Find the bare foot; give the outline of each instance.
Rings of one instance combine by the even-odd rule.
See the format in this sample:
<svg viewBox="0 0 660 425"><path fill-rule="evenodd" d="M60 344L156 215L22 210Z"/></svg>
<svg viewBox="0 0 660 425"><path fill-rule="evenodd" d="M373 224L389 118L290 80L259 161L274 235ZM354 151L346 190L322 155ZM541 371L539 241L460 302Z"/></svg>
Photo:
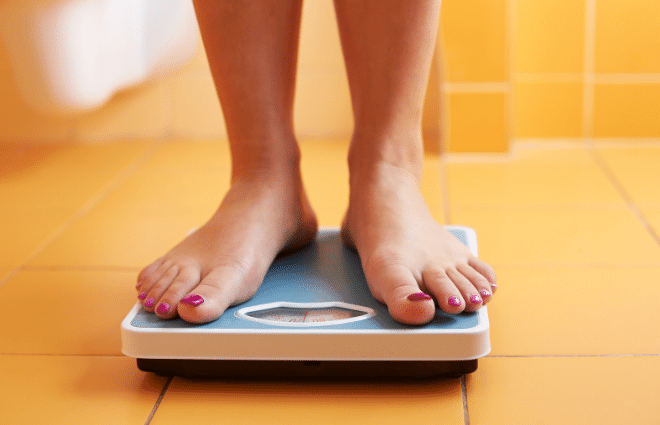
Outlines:
<svg viewBox="0 0 660 425"><path fill-rule="evenodd" d="M464 311L475 311L490 300L496 288L494 271L489 265L477 258L457 239L432 218L420 191L418 173L393 164L382 161L367 165L365 161L351 168L351 191L349 208L342 227L342 236L345 242L358 250L367 282L374 297L387 305L391 316L397 321L408 324L423 324L432 320L435 313L434 299L443 311L454 314Z"/></svg>
<svg viewBox="0 0 660 425"><path fill-rule="evenodd" d="M219 318L228 306L247 301L255 294L273 260L279 252L304 246L314 239L317 228L316 220L304 192L298 168L290 172L266 172L252 173L248 178L236 178L218 210L209 221L163 256L142 270L138 277L137 291L145 309L164 319L179 316L188 322L197 323L209 322Z"/></svg>

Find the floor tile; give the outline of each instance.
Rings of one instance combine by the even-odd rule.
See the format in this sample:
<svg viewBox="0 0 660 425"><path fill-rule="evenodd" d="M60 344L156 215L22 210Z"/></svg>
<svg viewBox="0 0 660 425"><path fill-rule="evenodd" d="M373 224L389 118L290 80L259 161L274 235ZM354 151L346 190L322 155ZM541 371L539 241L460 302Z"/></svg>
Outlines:
<svg viewBox="0 0 660 425"><path fill-rule="evenodd" d="M10 201L3 205L3 210L20 211L41 211L53 208L66 207L75 210L85 203L109 182L150 148L153 143L143 142L94 145L72 145L44 148L40 151L30 150L26 151L19 146L2 146L0 161L8 163L7 168L0 171L0 197Z"/></svg>
<svg viewBox="0 0 660 425"><path fill-rule="evenodd" d="M0 266L13 268L18 266L44 246L51 238L55 237L62 227L72 218L74 213L68 208L60 208L47 211L23 211L19 212L8 210L0 209Z"/></svg>
<svg viewBox="0 0 660 425"><path fill-rule="evenodd" d="M498 290L492 302L488 304L492 351L489 355L601 355L660 354L660 340L652 335L660 335L660 316L655 305L654 294L660 281L660 267L600 267L596 268L566 267L518 267L497 269L498 281Z"/></svg>
<svg viewBox="0 0 660 425"><path fill-rule="evenodd" d="M634 147L628 148L618 147L604 148L597 148L598 154L602 157L606 164L611 170L616 178L635 203L660 203L660 166L660 147Z"/></svg>
<svg viewBox="0 0 660 425"><path fill-rule="evenodd" d="M0 399L0 409L3 425L46 424L141 424L145 423L167 380L137 371L134 360L118 357L58 356L0 355L0 387L2 391Z"/></svg>
<svg viewBox="0 0 660 425"><path fill-rule="evenodd" d="M120 324L137 300L134 288L137 272L62 270L58 271L21 271L0 288L0 321L5 324L0 328L0 353L95 355L121 355Z"/></svg>
<svg viewBox="0 0 660 425"><path fill-rule="evenodd" d="M117 206L110 206L110 211L96 210L76 223L63 235L46 248L27 265L32 266L65 266L74 267L78 266L97 267L124 267L140 269L165 253L184 238L190 230L203 224L211 215L212 211L197 210L183 211L164 211L158 214L151 211L125 211L117 212Z"/></svg>
<svg viewBox="0 0 660 425"><path fill-rule="evenodd" d="M613 206L609 208L572 207L540 208L496 208L460 207L451 208L451 223L471 226L477 231L481 258L493 265L626 265L660 265L660 248L644 226L631 211L623 207Z"/></svg>
<svg viewBox="0 0 660 425"><path fill-rule="evenodd" d="M25 260L54 235L67 223L82 206L103 191L109 182L147 150L150 144L146 143L130 144L56 147L39 149L23 149L19 147L10 147L3 151L0 161L7 166L0 171L0 199L7 200L0 211L0 265L15 267Z"/></svg>
<svg viewBox="0 0 660 425"><path fill-rule="evenodd" d="M463 424L463 415L460 382L456 380L427 383L379 383L340 383L334 384L312 383L237 383L221 382L215 383L183 380L175 378L168 390L151 424L158 425L187 423L194 419L195 423L217 423L219 417L225 423L262 424L289 424L301 421L317 424L359 424L370 423L379 424L426 423Z"/></svg>
<svg viewBox="0 0 660 425"><path fill-rule="evenodd" d="M480 360L479 369L467 378L467 394L470 425L522 424L554 425L559 424L631 424L650 425L660 423L660 412L657 408L657 399L660 392L660 356L647 357L546 358L487 358Z"/></svg>
<svg viewBox="0 0 660 425"><path fill-rule="evenodd" d="M454 205L522 205L623 203L624 201L600 169L590 153L585 149L516 149L509 161L471 163L448 159L446 167L450 202Z"/></svg>

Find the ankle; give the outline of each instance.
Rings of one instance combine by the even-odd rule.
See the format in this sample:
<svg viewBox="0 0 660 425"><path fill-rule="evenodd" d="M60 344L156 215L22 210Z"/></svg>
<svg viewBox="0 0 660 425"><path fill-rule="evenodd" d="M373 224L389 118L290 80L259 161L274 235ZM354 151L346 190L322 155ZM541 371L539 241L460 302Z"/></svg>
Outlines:
<svg viewBox="0 0 660 425"><path fill-rule="evenodd" d="M395 170L409 174L418 182L421 178L423 155L421 137L414 136L385 139L359 139L354 135L349 149L348 162L351 181L355 179L372 178L379 178L379 174Z"/></svg>
<svg viewBox="0 0 660 425"><path fill-rule="evenodd" d="M280 142L248 142L237 144L232 144L232 181L239 180L268 179L286 176L300 176L300 167L301 153L296 141L294 139L290 141Z"/></svg>

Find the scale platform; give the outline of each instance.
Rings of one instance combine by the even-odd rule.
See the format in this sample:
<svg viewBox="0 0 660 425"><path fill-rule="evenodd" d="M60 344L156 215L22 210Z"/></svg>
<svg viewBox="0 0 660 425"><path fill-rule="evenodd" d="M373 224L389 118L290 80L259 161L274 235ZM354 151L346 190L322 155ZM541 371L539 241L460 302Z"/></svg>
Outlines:
<svg viewBox="0 0 660 425"><path fill-rule="evenodd" d="M175 375L187 377L263 378L394 378L455 377L477 370L477 360L490 352L489 325L486 306L473 313L450 315L438 310L432 322L421 326L404 325L392 320L385 305L375 300L369 291L357 253L342 243L338 229L321 229L313 243L295 253L278 257L271 266L255 296L245 303L230 308L216 321L200 325L190 324L180 319L162 320L147 312L137 303L122 323L122 353L137 359L138 369L162 375ZM471 228L460 226L445 227L477 255L476 233Z"/></svg>

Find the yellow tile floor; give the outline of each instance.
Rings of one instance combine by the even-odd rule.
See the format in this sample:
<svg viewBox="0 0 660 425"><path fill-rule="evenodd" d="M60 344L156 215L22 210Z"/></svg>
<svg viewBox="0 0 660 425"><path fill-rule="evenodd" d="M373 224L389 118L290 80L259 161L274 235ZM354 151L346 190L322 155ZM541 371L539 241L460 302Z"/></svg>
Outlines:
<svg viewBox="0 0 660 425"><path fill-rule="evenodd" d="M290 383L203 381L160 378L139 371L120 351L120 322L135 302L134 279L140 268L161 254L212 213L227 186L230 167L226 143L181 141L169 142L141 142L78 146L50 146L0 145L0 424L178 424L255 423L376 424L660 424L660 314L656 301L660 273L660 145L520 144L507 156L426 157L422 189L437 221L468 225L478 230L481 257L495 266L501 287L490 307L492 353L480 361L478 371L464 379L416 382ZM306 141L302 143L304 179L322 226L338 226L347 201L346 141Z"/></svg>

